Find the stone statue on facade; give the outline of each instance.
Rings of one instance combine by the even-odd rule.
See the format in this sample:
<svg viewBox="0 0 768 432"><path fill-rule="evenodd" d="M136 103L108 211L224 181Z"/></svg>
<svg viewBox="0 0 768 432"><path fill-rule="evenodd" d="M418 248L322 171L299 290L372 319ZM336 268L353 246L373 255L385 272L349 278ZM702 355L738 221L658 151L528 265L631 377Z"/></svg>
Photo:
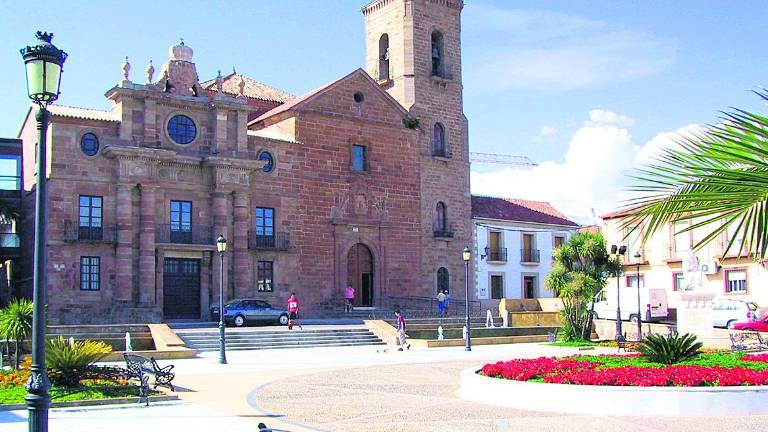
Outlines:
<svg viewBox="0 0 768 432"><path fill-rule="evenodd" d="M245 81L243 77L241 76L239 76L238 89L239 93L238 94L239 97L245 97L244 93L245 87Z"/></svg>
<svg viewBox="0 0 768 432"><path fill-rule="evenodd" d="M218 70L218 74L216 78L216 88L218 95L222 95L223 93L223 78L221 74L221 70Z"/></svg>
<svg viewBox="0 0 768 432"><path fill-rule="evenodd" d="M155 69L152 63L152 60L150 60L148 65L146 69L147 80L146 83L148 84L152 84L153 74L154 76Z"/></svg>
<svg viewBox="0 0 768 432"><path fill-rule="evenodd" d="M129 81L129 75L131 67L128 57L126 55L124 62L122 66L124 81Z"/></svg>

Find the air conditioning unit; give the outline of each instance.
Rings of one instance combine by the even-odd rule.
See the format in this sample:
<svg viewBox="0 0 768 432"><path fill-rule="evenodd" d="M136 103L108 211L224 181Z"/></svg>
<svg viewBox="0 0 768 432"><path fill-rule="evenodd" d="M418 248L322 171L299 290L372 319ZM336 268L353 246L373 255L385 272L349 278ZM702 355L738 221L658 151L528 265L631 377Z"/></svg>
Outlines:
<svg viewBox="0 0 768 432"><path fill-rule="evenodd" d="M717 261L710 261L712 262L708 262L701 264L700 269L700 271L704 274L717 274L719 271L721 266L720 265Z"/></svg>

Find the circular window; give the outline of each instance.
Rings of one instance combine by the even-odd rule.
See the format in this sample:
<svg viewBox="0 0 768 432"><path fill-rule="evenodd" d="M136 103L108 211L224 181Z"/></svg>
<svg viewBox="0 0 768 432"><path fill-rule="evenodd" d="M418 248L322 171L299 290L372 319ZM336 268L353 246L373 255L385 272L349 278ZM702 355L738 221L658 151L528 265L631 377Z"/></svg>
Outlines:
<svg viewBox="0 0 768 432"><path fill-rule="evenodd" d="M265 162L265 164L262 169L266 173L272 172L274 168L274 159L271 153L267 151L263 151L258 155L258 159Z"/></svg>
<svg viewBox="0 0 768 432"><path fill-rule="evenodd" d="M98 152L99 148L99 142L97 136L93 133L89 133L84 134L81 138L80 145L83 153L88 156L94 156Z"/></svg>
<svg viewBox="0 0 768 432"><path fill-rule="evenodd" d="M361 103L364 101L364 97L363 93L359 92L355 92L353 96L355 102L357 103Z"/></svg>
<svg viewBox="0 0 768 432"><path fill-rule="evenodd" d="M189 144L196 138L196 127L193 121L189 117L182 115L175 115L169 120L167 128L168 134L173 141L179 144Z"/></svg>

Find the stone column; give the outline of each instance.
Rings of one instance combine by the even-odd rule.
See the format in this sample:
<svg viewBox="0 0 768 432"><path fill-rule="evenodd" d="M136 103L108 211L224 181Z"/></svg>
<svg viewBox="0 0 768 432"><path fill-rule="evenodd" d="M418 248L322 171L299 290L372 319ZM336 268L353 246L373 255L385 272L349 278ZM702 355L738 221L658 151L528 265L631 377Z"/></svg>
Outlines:
<svg viewBox="0 0 768 432"><path fill-rule="evenodd" d="M143 147L158 147L158 130L156 102L145 98L144 105L144 128Z"/></svg>
<svg viewBox="0 0 768 432"><path fill-rule="evenodd" d="M156 262L155 253L156 203L156 186L141 184L140 218L139 259L139 300L142 305L151 305L155 304L155 284Z"/></svg>
<svg viewBox="0 0 768 432"><path fill-rule="evenodd" d="M237 111L237 150L241 157L247 153L248 149L248 140L247 136L248 126L248 113L244 111Z"/></svg>
<svg viewBox="0 0 768 432"><path fill-rule="evenodd" d="M238 191L233 193L233 211L234 217L232 239L232 256L233 262L232 266L234 273L234 291L236 297L249 297L253 292L252 287L251 268L249 264L248 239L248 234L249 226L248 222L250 203L248 193L244 191Z"/></svg>
<svg viewBox="0 0 768 432"><path fill-rule="evenodd" d="M228 249L225 255L224 290L225 301L232 299L234 294L229 287L229 272L226 268L231 268L232 256L232 246L234 242L229 233L228 228L228 193L223 191L215 191L212 195L212 209L214 228L214 243L219 234L224 236L228 242ZM213 260L213 276L215 293L219 288L218 284L220 272L220 259L217 252L217 256Z"/></svg>
<svg viewBox="0 0 768 432"><path fill-rule="evenodd" d="M130 302L133 298L133 219L132 196L134 185L130 184L117 184L116 222L116 267L117 287L116 300Z"/></svg>

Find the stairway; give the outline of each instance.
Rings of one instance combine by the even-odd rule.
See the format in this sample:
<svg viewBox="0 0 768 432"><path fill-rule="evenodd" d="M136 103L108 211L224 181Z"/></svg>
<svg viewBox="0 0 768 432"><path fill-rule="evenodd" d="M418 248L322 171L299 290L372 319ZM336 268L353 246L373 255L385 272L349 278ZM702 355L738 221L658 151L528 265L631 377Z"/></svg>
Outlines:
<svg viewBox="0 0 768 432"><path fill-rule="evenodd" d="M370 345L381 345L385 343L366 328L348 328L293 330L273 330L247 329L227 330L226 339L226 350L253 350L349 346ZM219 334L217 329L189 329L177 331L177 335L184 341L187 347L200 351L215 351L219 349Z"/></svg>

